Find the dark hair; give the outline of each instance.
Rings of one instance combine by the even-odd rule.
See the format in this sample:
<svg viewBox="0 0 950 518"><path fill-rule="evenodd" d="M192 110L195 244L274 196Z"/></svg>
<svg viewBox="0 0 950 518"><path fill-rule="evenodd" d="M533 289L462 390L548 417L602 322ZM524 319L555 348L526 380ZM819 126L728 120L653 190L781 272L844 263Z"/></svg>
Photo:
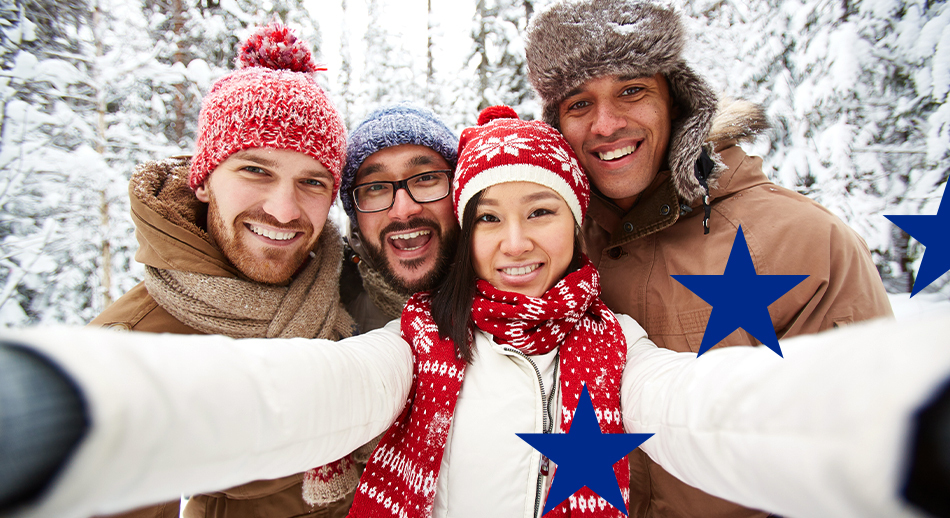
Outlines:
<svg viewBox="0 0 950 518"><path fill-rule="evenodd" d="M462 216L462 225L458 241L458 246L452 266L442 281L432 292L431 305L432 318L436 325L441 339L452 339L457 356L468 364L473 362L475 353L471 340L474 330L471 315L476 286L477 277L472 259L472 246L477 207L485 191L484 189L475 194L467 203ZM579 234L579 229L575 223L575 230L572 259L565 274L576 271L581 267L583 254Z"/></svg>
<svg viewBox="0 0 950 518"><path fill-rule="evenodd" d="M440 339L450 338L454 343L457 356L470 365L475 357L470 342L472 330L471 313L477 278L472 260L472 245L477 207L485 191L483 190L475 194L465 206L455 259L447 275L433 292L431 302L432 317L438 329Z"/></svg>

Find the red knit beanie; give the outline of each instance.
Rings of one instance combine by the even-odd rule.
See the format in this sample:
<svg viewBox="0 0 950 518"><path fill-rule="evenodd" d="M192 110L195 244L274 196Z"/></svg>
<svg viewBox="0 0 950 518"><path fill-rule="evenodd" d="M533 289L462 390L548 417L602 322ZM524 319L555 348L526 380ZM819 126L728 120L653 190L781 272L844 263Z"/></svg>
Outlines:
<svg viewBox="0 0 950 518"><path fill-rule="evenodd" d="M559 132L544 122L520 120L514 110L507 106L492 106L482 111L478 120L478 126L465 129L461 135L453 194L456 217L461 225L465 206L476 193L500 183L525 181L540 184L557 192L568 204L577 223L581 224L589 204L590 194L589 182L574 153L567 142Z"/></svg>
<svg viewBox="0 0 950 518"><path fill-rule="evenodd" d="M235 152L250 148L273 148L301 152L314 158L330 171L334 179L334 198L340 184L340 176L346 152L345 129L341 117L315 80L314 72L327 70L315 64L308 43L295 37L287 27L276 21L253 33L242 47L236 60L237 70L216 81L204 99L199 117L196 143L191 165L189 182L192 189L199 187L219 164Z"/></svg>

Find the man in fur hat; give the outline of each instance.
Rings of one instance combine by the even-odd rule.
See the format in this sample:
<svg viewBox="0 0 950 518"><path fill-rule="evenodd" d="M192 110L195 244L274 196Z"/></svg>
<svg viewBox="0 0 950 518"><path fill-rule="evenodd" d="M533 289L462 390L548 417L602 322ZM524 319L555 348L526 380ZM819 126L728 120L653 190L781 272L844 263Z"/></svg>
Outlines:
<svg viewBox="0 0 950 518"><path fill-rule="evenodd" d="M357 327L340 302L339 283L344 241L327 215L338 190L345 156L345 131L342 120L315 79L316 66L306 43L295 38L285 27L275 22L252 35L239 52L238 69L218 80L204 99L200 113L194 155L144 164L135 170L130 185L132 214L140 247L135 258L145 264L145 280L106 309L91 324L125 330L188 334L220 334L232 337L297 337L337 339L350 336ZM188 518L345 516L359 476L355 458L348 458L282 479L257 481L217 493L191 496L183 514ZM122 514L124 518L179 517L178 500Z"/></svg>
<svg viewBox="0 0 950 518"><path fill-rule="evenodd" d="M769 307L773 325L779 338L816 332L862 320L893 315L883 286L864 241L836 216L808 198L770 182L762 172L762 159L747 156L737 144L749 140L768 127L762 109L747 102L719 105L708 84L683 60L684 30L678 15L668 7L642 0L585 0L556 3L534 17L528 28L526 53L530 79L543 103L543 118L562 132L578 156L591 181L594 192L583 231L589 256L602 274L603 299L613 311L633 316L659 346L679 351L698 351L712 307L674 279L670 275L722 275L740 224L758 274L808 274L808 278ZM680 482L638 450L631 455L631 516L721 517L760 516L766 514L724 501ZM719 342L718 347L758 342L741 328Z"/></svg>

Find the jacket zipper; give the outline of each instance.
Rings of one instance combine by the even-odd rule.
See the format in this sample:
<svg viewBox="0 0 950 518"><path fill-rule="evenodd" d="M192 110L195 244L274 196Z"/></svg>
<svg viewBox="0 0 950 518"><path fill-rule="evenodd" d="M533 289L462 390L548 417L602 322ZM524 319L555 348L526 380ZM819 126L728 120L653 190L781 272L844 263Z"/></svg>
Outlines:
<svg viewBox="0 0 950 518"><path fill-rule="evenodd" d="M550 405L557 390L558 383L559 351L555 357L555 365L553 385L549 395L545 395L543 380L542 376L537 366L527 355L516 349L509 347L505 347L505 350L516 354L524 358L533 369L538 380L543 404L542 417L542 433L547 434L552 432L553 428L553 420L551 413ZM542 454L539 468L539 472L537 480L534 513L535 518L539 516L540 503L543 480L543 475L547 475L549 468L549 459Z"/></svg>

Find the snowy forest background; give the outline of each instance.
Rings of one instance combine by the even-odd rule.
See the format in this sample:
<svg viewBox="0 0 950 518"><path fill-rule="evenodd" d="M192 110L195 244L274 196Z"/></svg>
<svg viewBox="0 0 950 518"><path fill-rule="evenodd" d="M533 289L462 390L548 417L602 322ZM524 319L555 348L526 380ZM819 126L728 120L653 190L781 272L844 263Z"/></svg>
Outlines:
<svg viewBox="0 0 950 518"><path fill-rule="evenodd" d="M127 181L136 163L191 151L202 93L230 68L236 47L252 28L278 15L314 46L317 60L331 66L320 80L351 126L376 106L406 99L430 106L457 131L474 123L479 109L492 104L510 104L527 119L540 113L526 78L522 37L527 21L545 0L0 0L0 325L55 322L84 324L140 280L143 270L132 258L137 246L128 212ZM847 222L866 239L889 292L909 293L924 248L885 219L882 214L935 214L950 171L950 7L942 0L697 0L673 2L686 15L691 33L690 62L724 95L763 103L775 128L750 149L764 158L768 174L775 182L813 197ZM945 275L927 290L944 301L950 294L950 280ZM334 207L334 217L342 221L342 211Z"/></svg>

